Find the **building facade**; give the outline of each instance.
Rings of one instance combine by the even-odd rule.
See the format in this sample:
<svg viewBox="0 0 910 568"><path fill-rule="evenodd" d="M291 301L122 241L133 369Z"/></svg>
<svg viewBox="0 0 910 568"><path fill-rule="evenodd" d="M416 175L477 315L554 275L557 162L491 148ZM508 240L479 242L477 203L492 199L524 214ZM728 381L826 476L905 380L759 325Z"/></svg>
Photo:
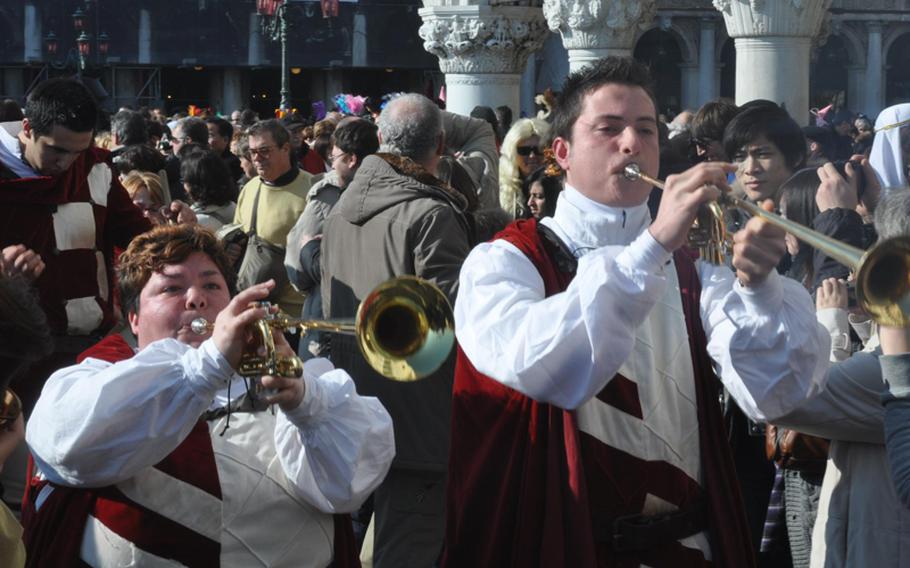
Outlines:
<svg viewBox="0 0 910 568"><path fill-rule="evenodd" d="M303 108L342 92L376 95L407 89L435 96L445 81L449 104L466 113L476 104L507 105L533 113L533 93L558 88L570 68L607 53L629 53L653 67L661 112L669 116L716 98L771 98L789 89L806 94L782 99L796 116L808 121L808 109L834 104L873 116L885 106L910 99L910 0L423 0L340 1L337 16L325 18L319 1L290 0L289 64L292 105ZM262 36L254 0L29 0L0 4L0 96L20 98L42 77L75 72L77 42L71 14L78 8L86 9L94 50L86 56L86 75L95 77L114 105L153 105L175 110L194 104L226 112L246 106L266 113L278 106L280 53L278 45ZM107 54L98 53L97 37L102 30L110 36ZM57 53L49 53L46 39L52 31L58 39Z"/></svg>

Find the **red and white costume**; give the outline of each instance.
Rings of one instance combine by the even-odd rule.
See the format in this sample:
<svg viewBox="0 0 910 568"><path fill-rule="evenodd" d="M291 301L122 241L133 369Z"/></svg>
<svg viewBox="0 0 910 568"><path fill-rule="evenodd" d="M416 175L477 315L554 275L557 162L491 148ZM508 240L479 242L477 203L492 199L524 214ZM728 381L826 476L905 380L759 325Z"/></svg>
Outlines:
<svg viewBox="0 0 910 568"><path fill-rule="evenodd" d="M514 223L493 241L474 248L463 266L455 309L456 332L461 350L455 379L445 566L504 566L703 566L714 558L723 565L742 553L743 535L728 450L718 453L716 446L726 445L711 382L711 358L718 367L720 377L745 411L758 420L781 415L821 388L827 367L828 335L816 322L812 303L803 287L772 274L760 285L747 290L738 284L732 271L666 252L646 230L651 221L646 205L621 210L595 203L568 186L559 197L555 217L542 220L578 261L573 271L559 273L533 223ZM708 501L708 530L643 553L618 553L599 531L623 515L657 515L677 510L705 497Z"/></svg>
<svg viewBox="0 0 910 568"><path fill-rule="evenodd" d="M334 559L342 566L355 555L339 558L345 523L332 515L356 510L384 477L395 453L391 419L377 399L357 396L351 378L322 358L305 366L306 396L295 411L236 412L206 421L199 418L207 410L222 408L245 393L245 387L209 339L198 350L172 339L159 340L132 356L123 340L107 338L81 364L60 370L49 379L27 426L27 441L44 482L35 484L24 518L30 566L88 565L93 566L326 566ZM77 542L56 543L66 534L76 534Z"/></svg>

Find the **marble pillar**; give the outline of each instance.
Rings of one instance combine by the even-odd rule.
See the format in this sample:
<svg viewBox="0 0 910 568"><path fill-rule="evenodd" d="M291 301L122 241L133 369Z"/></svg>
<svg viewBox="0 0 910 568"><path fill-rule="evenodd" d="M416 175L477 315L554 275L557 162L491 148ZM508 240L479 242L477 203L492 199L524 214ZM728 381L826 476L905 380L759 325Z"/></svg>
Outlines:
<svg viewBox="0 0 910 568"><path fill-rule="evenodd" d="M24 33L23 37L24 45L23 60L27 62L32 61L42 61L42 44L43 40L42 27L42 21L37 6L32 2L27 2L24 7Z"/></svg>
<svg viewBox="0 0 910 568"><path fill-rule="evenodd" d="M884 67L882 41L882 24L878 22L869 22L867 26L868 36L864 90L864 112L874 121L878 113L883 109L884 103L883 93L884 77L883 71Z"/></svg>
<svg viewBox="0 0 910 568"><path fill-rule="evenodd" d="M527 7L475 5L450 5L452 0L424 0L424 7L419 10L423 23L419 30L425 49L438 57L441 71L445 73L447 110L466 115L477 105L493 107L507 104L513 111L513 115L517 117L521 106L520 91L521 78L528 56L541 47L547 35L546 23L539 8Z"/></svg>
<svg viewBox="0 0 910 568"><path fill-rule="evenodd" d="M137 63L147 65L151 63L151 49L152 43L151 18L149 9L145 8L141 8L139 12L138 45L138 52Z"/></svg>
<svg viewBox="0 0 910 568"><path fill-rule="evenodd" d="M543 13L551 30L560 32L564 46L568 49L570 71L573 72L598 59L611 55L631 56L638 33L652 22L655 12L655 0L544 0Z"/></svg>
<svg viewBox="0 0 910 568"><path fill-rule="evenodd" d="M705 17L700 21L698 73L697 107L718 97L714 86L717 84L715 55L716 49L716 26L714 21Z"/></svg>
<svg viewBox="0 0 910 568"><path fill-rule="evenodd" d="M826 23L831 0L713 0L714 7L723 14L728 35L734 39L736 51L736 104L740 105L755 99L766 99L784 105L793 118L801 124L807 124L809 116L809 58L813 40L827 30Z"/></svg>

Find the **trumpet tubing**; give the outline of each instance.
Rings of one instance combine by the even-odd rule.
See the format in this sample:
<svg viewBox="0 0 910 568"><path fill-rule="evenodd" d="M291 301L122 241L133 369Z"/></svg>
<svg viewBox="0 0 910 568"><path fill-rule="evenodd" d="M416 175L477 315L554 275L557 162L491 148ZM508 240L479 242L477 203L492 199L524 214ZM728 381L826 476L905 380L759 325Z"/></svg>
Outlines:
<svg viewBox="0 0 910 568"><path fill-rule="evenodd" d="M763 209L752 202L724 193L719 200L708 205L711 222L718 227L707 232L712 236L705 238L705 218L701 212L690 234L690 244L698 249L704 260L718 264L723 263L726 253L726 228L723 215L725 209L738 208L781 228L803 242L823 252L828 256L851 269L855 274L858 304L878 323L889 326L902 327L910 325L910 237L898 237L882 241L868 251L847 244ZM665 189L664 182L642 173L638 164L631 163L626 166L624 172L625 177L633 181L641 180L660 188Z"/></svg>

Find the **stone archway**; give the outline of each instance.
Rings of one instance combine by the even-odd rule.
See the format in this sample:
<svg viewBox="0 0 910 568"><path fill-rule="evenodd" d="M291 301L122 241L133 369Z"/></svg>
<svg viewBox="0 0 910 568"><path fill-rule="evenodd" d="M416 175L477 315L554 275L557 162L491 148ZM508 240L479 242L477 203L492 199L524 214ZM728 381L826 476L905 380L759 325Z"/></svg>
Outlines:
<svg viewBox="0 0 910 568"><path fill-rule="evenodd" d="M682 72L681 67L684 62L682 50L674 34L659 28L655 28L646 32L639 38L633 53L635 59L649 66L655 81L655 93L658 105L658 112L665 115L669 121L682 109Z"/></svg>

